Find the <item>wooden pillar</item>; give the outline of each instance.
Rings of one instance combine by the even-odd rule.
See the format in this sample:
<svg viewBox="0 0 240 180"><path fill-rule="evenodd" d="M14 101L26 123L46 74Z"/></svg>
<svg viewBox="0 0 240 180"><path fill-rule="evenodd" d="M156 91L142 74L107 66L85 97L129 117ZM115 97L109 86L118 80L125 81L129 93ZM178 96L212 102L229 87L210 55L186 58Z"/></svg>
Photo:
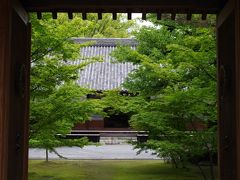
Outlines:
<svg viewBox="0 0 240 180"><path fill-rule="evenodd" d="M8 125L9 113L9 99L8 101L9 93L9 83L10 66L9 62L10 58L10 21L11 17L10 5L10 1L6 0L2 0L1 2L0 0L0 178L1 180L5 180L7 179L8 157L7 155L8 151Z"/></svg>
<svg viewBox="0 0 240 180"><path fill-rule="evenodd" d="M220 170L219 172L219 176L221 180L239 180L240 178L240 119L240 40L239 35L240 37L239 19L240 15L239 6L239 0L230 0L223 9L218 15L217 24L218 52L218 91L219 125L219 166Z"/></svg>
<svg viewBox="0 0 240 180"><path fill-rule="evenodd" d="M236 148L237 156L236 154L237 164L237 178L240 179L240 1L238 0L236 0L235 3L235 41L236 45L235 49L236 55L236 72L237 70L236 79L237 77L236 86L237 87L236 90L237 93L236 98L237 103L236 106L236 113L237 111L236 120L236 130L237 134L236 139L237 146Z"/></svg>
<svg viewBox="0 0 240 180"><path fill-rule="evenodd" d="M29 77L30 61L29 57L30 53L30 27L27 14L17 1L1 0L0 3L0 180L27 180L28 144L28 125L29 83Z"/></svg>

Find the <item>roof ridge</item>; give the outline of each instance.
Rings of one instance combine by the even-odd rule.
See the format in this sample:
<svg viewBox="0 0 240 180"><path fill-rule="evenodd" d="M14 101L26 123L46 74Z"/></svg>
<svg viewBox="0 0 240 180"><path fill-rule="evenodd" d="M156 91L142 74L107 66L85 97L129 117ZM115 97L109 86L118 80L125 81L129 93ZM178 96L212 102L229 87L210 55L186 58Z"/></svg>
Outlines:
<svg viewBox="0 0 240 180"><path fill-rule="evenodd" d="M72 38L72 40L76 43L82 44L88 42L93 42L95 43L89 46L111 46L124 45L137 46L138 43L137 42L135 38Z"/></svg>

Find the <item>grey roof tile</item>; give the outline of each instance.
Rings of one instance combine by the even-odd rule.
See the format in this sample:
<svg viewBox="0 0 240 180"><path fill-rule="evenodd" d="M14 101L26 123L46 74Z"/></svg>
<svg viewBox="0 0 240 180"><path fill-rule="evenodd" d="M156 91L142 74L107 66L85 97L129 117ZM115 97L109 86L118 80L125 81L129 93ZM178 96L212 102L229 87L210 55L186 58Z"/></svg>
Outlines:
<svg viewBox="0 0 240 180"><path fill-rule="evenodd" d="M82 58L76 62L80 63L84 61L89 61L85 58L97 57L101 56L103 58L103 62L97 62L87 65L84 69L80 71L80 77L77 81L79 85L95 90L108 90L118 88L123 89L121 86L128 74L133 70L138 67L129 62L125 63L112 63L111 60L113 59L110 55L113 50L115 49L118 44L131 46L131 48L135 49L137 44L136 40L128 38L75 38L74 41L78 43L84 43L88 41L95 41L96 44L89 46L81 48L80 52Z"/></svg>
<svg viewBox="0 0 240 180"><path fill-rule="evenodd" d="M88 42L93 42L94 44L94 46L105 46L103 47L109 46L111 47L119 45L124 45L137 46L137 41L135 39L131 38L72 38L72 39L75 43L79 43L82 44Z"/></svg>

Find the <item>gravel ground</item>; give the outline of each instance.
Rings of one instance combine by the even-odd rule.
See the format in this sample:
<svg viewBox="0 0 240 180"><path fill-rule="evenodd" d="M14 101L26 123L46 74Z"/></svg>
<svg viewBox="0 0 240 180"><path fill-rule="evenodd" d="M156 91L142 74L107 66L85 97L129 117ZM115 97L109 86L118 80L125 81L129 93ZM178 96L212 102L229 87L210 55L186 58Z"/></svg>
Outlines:
<svg viewBox="0 0 240 180"><path fill-rule="evenodd" d="M128 145L124 144L126 145L106 145L96 146L92 145L83 147L84 148L74 147L62 147L56 148L57 152L65 157L69 159L161 159L156 156L157 155L152 155L152 151L143 152L138 155L136 154L137 150L134 150L132 145ZM45 150L43 149L31 148L29 150L29 159L44 159L45 157ZM54 153L49 153L49 159L59 159L59 157Z"/></svg>

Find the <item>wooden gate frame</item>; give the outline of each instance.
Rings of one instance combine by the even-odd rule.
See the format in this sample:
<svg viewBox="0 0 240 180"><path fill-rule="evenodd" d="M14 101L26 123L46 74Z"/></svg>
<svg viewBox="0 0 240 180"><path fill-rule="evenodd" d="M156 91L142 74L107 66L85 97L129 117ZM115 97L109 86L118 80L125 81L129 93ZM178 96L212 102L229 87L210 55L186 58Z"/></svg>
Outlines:
<svg viewBox="0 0 240 180"><path fill-rule="evenodd" d="M30 76L29 72L30 68L30 47L31 43L30 41L31 35L30 33L31 27L28 20L28 15L27 13L18 1L1 0L0 3L0 180L11 180L16 179L23 180L27 179L28 167L28 134L29 100L29 80Z"/></svg>
<svg viewBox="0 0 240 180"><path fill-rule="evenodd" d="M240 0L234 0L157 0L69 0L21 0L6 0L1 0L0 3L0 180L27 180L28 148L28 133L29 99L30 40L30 26L27 12L55 12L66 12L70 13L75 12L95 12L99 13L110 12L114 13L121 12L128 13L135 12L144 13L148 12L177 13L183 13L187 14L196 13L214 13L218 14L217 25L218 69L218 89L219 135L219 175L221 180L240 180Z"/></svg>

